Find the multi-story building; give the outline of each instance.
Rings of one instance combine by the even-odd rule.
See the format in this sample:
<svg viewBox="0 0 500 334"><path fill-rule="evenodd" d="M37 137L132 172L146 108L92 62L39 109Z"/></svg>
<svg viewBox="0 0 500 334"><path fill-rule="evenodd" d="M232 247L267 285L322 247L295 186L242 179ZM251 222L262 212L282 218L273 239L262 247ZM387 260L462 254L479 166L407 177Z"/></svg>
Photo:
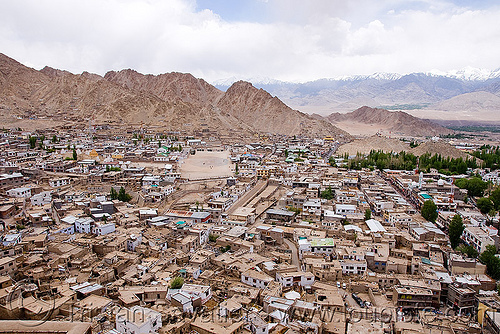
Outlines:
<svg viewBox="0 0 500 334"><path fill-rule="evenodd" d="M500 312L494 311L487 311L484 313L483 328L483 333L488 334L496 334L500 332Z"/></svg>
<svg viewBox="0 0 500 334"><path fill-rule="evenodd" d="M495 241L490 235L490 231L486 227L480 226L467 226L464 230L462 234L462 239L469 245L473 247L480 253L485 252L487 245L495 245Z"/></svg>
<svg viewBox="0 0 500 334"><path fill-rule="evenodd" d="M30 188L25 187L21 187L19 188L14 188L6 191L6 194L11 197L20 198L30 198L32 195L32 189Z"/></svg>
<svg viewBox="0 0 500 334"><path fill-rule="evenodd" d="M158 312L151 309L139 306L134 306L129 309L123 307L116 315L116 330L121 333L134 334L140 334L157 333L162 326L161 313Z"/></svg>
<svg viewBox="0 0 500 334"><path fill-rule="evenodd" d="M284 233L283 229L276 227L265 225L261 225L256 228L257 232L259 232L261 236L261 239L265 241L267 243L271 243L281 245L283 242Z"/></svg>
<svg viewBox="0 0 500 334"><path fill-rule="evenodd" d="M273 278L264 273L256 271L256 270L251 269L241 273L241 282L249 285L254 287L264 289L269 283L273 281Z"/></svg>
<svg viewBox="0 0 500 334"><path fill-rule="evenodd" d="M314 253L332 254L334 250L335 245L334 244L334 239L332 238L313 238L310 243L311 251Z"/></svg>
<svg viewBox="0 0 500 334"><path fill-rule="evenodd" d="M432 291L430 289L414 287L402 286L397 285L393 289L393 302L395 306L401 307L404 309L419 309L428 308L432 307L433 295Z"/></svg>
<svg viewBox="0 0 500 334"><path fill-rule="evenodd" d="M0 258L0 275L4 275L11 274L15 271L17 270L16 260L12 257L6 256L7 257Z"/></svg>
<svg viewBox="0 0 500 334"><path fill-rule="evenodd" d="M339 260L340 265L342 269L342 274L345 275L362 275L366 272L367 268L367 265L366 260Z"/></svg>
<svg viewBox="0 0 500 334"><path fill-rule="evenodd" d="M463 288L453 284L449 286L448 293L448 304L453 307L459 311L459 313L466 311L470 311L474 308L476 304L475 295L475 291L469 288Z"/></svg>
<svg viewBox="0 0 500 334"><path fill-rule="evenodd" d="M67 177L63 178L61 178L49 180L49 186L53 188L56 188L64 186L70 184L70 179Z"/></svg>
<svg viewBox="0 0 500 334"><path fill-rule="evenodd" d="M305 269L306 270L313 273L317 280L336 281L341 279L342 275L342 269L339 262L337 261L328 262L323 259L313 258L305 258L303 261Z"/></svg>
<svg viewBox="0 0 500 334"><path fill-rule="evenodd" d="M20 173L14 173L10 174L0 174L0 188L3 189L8 189L21 186L25 184L26 180L24 176Z"/></svg>
<svg viewBox="0 0 500 334"><path fill-rule="evenodd" d="M314 283L315 279L314 275L310 272L305 272L300 271L296 272L285 272L276 274L276 280L284 286L282 287L291 287L295 285L304 287L305 288L310 288Z"/></svg>

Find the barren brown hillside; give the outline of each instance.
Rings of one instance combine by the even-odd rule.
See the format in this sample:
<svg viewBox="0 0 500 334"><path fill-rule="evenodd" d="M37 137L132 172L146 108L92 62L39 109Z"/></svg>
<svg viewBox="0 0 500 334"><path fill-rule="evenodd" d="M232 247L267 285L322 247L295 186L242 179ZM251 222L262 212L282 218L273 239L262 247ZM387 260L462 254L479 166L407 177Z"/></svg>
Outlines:
<svg viewBox="0 0 500 334"><path fill-rule="evenodd" d="M346 139L351 136L347 133L337 128L325 121L315 119L312 117L290 108L277 98L272 96L264 90L255 88L248 82L240 81L233 84L227 91L217 104L217 106L223 114L231 115L241 122L264 132L294 135L299 134L303 134L324 136L328 135L341 136Z"/></svg>
<svg viewBox="0 0 500 334"><path fill-rule="evenodd" d="M397 139L390 138L379 136L372 136L367 138L357 139L351 142L346 144L339 147L337 153L341 155L347 153L350 155L354 155L358 153L364 154L368 154L372 150L381 150L385 152L394 152L407 151L410 149L409 145Z"/></svg>
<svg viewBox="0 0 500 334"><path fill-rule="evenodd" d="M342 124L357 124L361 127L364 125L374 126L374 129L382 129L393 134L421 137L452 133L453 131L432 122L415 117L401 111L389 111L384 109L372 108L365 106L350 113L340 114L342 113L333 113L326 117L333 124L343 128Z"/></svg>
<svg viewBox="0 0 500 334"><path fill-rule="evenodd" d="M225 93L204 81L189 74L171 73L156 75L144 75L132 70L109 72L104 77L86 72L79 75L72 74L66 71L46 67L40 71L29 68L0 53L0 117L4 123L11 123L23 119L49 118L56 122L86 123L89 119L127 124L131 123L152 124L171 129L193 130L202 127L217 131L222 134L245 135L262 132L290 135L334 136L343 141L350 140L349 134L322 120L316 120L309 116L291 109L279 100L266 92L255 88L250 83L240 82L236 83Z"/></svg>
<svg viewBox="0 0 500 334"><path fill-rule="evenodd" d="M433 154L439 154L444 157L459 158L459 157L466 158L471 156L464 152L457 149L448 143L441 141L436 142L430 141L425 142L414 148L410 148L408 144L398 139L389 138L381 136L372 136L367 138L357 139L339 147L337 153L341 155L347 153L350 155L354 155L358 153L367 154L372 150L381 150L385 152L399 152L404 151L412 153L417 156L427 153Z"/></svg>

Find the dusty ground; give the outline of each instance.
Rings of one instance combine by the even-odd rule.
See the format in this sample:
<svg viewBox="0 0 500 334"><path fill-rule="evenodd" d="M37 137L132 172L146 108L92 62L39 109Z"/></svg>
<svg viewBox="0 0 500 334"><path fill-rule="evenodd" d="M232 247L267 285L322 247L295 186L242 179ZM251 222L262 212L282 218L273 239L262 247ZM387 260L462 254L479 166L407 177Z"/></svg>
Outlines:
<svg viewBox="0 0 500 334"><path fill-rule="evenodd" d="M376 136L372 136L367 138L357 139L347 144L340 146L337 152L337 154L341 155L347 153L350 155L354 155L357 153L368 154L372 149L377 150L382 150L386 152L394 151L392 152L409 151L409 145L397 139Z"/></svg>
<svg viewBox="0 0 500 334"><path fill-rule="evenodd" d="M6 115L0 115L0 127L8 129L15 129L20 128L24 131L32 132L41 129L54 128L56 129L65 123L65 122L56 121L51 119L35 119L37 120L22 119L20 120L13 117L10 117Z"/></svg>
<svg viewBox="0 0 500 334"><path fill-rule="evenodd" d="M482 121L490 121L499 122L498 110L492 111L470 111L466 110L462 111L446 111L440 110L422 109L417 110L412 110L404 111L416 117L427 119L436 120L457 120L477 122Z"/></svg>
<svg viewBox="0 0 500 334"><path fill-rule="evenodd" d="M234 174L232 170L233 167L229 158L229 152L225 151L221 152L195 152L197 153L186 158L180 167L182 177L192 180L204 178L231 176Z"/></svg>
<svg viewBox="0 0 500 334"><path fill-rule="evenodd" d="M379 133L388 135L392 134L388 126L383 126L379 124L375 125L366 124L357 122L335 122L334 125L347 132L354 136L371 136Z"/></svg>

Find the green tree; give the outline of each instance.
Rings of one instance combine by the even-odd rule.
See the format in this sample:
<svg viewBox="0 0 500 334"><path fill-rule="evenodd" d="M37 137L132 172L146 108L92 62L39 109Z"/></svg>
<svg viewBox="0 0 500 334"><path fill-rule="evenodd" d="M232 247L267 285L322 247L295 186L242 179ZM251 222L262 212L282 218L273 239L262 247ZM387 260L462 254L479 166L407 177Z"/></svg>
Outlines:
<svg viewBox="0 0 500 334"><path fill-rule="evenodd" d="M52 139L52 143L57 143L58 140L56 135L53 135Z"/></svg>
<svg viewBox="0 0 500 334"><path fill-rule="evenodd" d="M216 242L216 241L219 236L213 234L209 234L209 241L212 242Z"/></svg>
<svg viewBox="0 0 500 334"><path fill-rule="evenodd" d="M36 146L37 137L35 136L30 136L29 139L30 149L34 149Z"/></svg>
<svg viewBox="0 0 500 334"><path fill-rule="evenodd" d="M452 220L449 226L449 232L448 230L451 247L455 248L459 245L461 236L465 228L463 224L462 219L460 215L456 214L452 219Z"/></svg>
<svg viewBox="0 0 500 334"><path fill-rule="evenodd" d="M483 196L484 192L487 188L489 183L482 181L482 179L478 177L474 177L470 179L457 179L454 184L463 189L467 189L468 196L472 196L477 197Z"/></svg>
<svg viewBox="0 0 500 334"><path fill-rule="evenodd" d="M119 200L123 202L128 202L132 199L131 195L127 194L124 187L122 186L119 191L118 194L118 200Z"/></svg>
<svg viewBox="0 0 500 334"><path fill-rule="evenodd" d="M239 173L239 167L237 162L235 165L235 174L238 175Z"/></svg>
<svg viewBox="0 0 500 334"><path fill-rule="evenodd" d="M303 211L302 210L301 208L296 208L292 206L288 206L290 207L287 207L288 211L294 212L295 214L299 214Z"/></svg>
<svg viewBox="0 0 500 334"><path fill-rule="evenodd" d="M75 160L76 162L77 158L77 154L75 148L73 148L73 153L72 154L73 160Z"/></svg>
<svg viewBox="0 0 500 334"><path fill-rule="evenodd" d="M473 196L477 197L482 196L484 192L487 188L489 183L482 181L482 179L478 177L472 177L468 182L468 186L467 188L469 196Z"/></svg>
<svg viewBox="0 0 500 334"><path fill-rule="evenodd" d="M321 192L320 197L324 199L330 200L334 198L333 191L330 185L327 189Z"/></svg>
<svg viewBox="0 0 500 334"><path fill-rule="evenodd" d="M488 245L487 247L486 245L486 250L479 256L479 260L484 264L486 265L487 270L487 274L496 280L500 279L500 259L495 256L496 252L496 249L494 245Z"/></svg>
<svg viewBox="0 0 500 334"><path fill-rule="evenodd" d="M371 219L371 215L372 213L370 209L366 209L365 212L364 217L365 221Z"/></svg>
<svg viewBox="0 0 500 334"><path fill-rule="evenodd" d="M112 187L111 186L110 194L111 200L115 200L118 199L118 192Z"/></svg>
<svg viewBox="0 0 500 334"><path fill-rule="evenodd" d="M473 247L469 245L461 245L456 248L456 251L460 252L466 255L471 258L477 258L477 257L479 254L477 250Z"/></svg>
<svg viewBox="0 0 500 334"><path fill-rule="evenodd" d="M477 206L481 213L483 214L487 214L492 210L494 209L494 203L490 200L492 199L488 198L482 197L477 200Z"/></svg>
<svg viewBox="0 0 500 334"><path fill-rule="evenodd" d="M500 187L498 187L494 190L493 190L489 198L491 199L491 200L494 204L496 210L500 210Z"/></svg>
<svg viewBox="0 0 500 334"><path fill-rule="evenodd" d="M427 220L433 222L435 222L438 216L436 204L431 200L426 200L422 206L421 211L422 216Z"/></svg>
<svg viewBox="0 0 500 334"><path fill-rule="evenodd" d="M221 246L219 249L222 253L224 253L230 250L232 248L230 247L232 246L228 245L224 247Z"/></svg>
<svg viewBox="0 0 500 334"><path fill-rule="evenodd" d="M182 277L178 276L177 275L170 283L170 288L173 289L179 289L183 286L184 282L184 279Z"/></svg>

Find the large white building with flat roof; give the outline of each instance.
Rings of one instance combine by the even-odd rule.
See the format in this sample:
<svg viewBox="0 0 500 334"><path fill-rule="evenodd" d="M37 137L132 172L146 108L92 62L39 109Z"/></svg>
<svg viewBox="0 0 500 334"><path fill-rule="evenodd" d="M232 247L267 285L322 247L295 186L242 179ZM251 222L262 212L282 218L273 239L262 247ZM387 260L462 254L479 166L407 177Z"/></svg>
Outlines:
<svg viewBox="0 0 500 334"><path fill-rule="evenodd" d="M469 245L473 247L480 253L485 252L487 245L495 245L495 241L490 234L490 230L485 227L481 226L467 226L464 230L462 234L462 239Z"/></svg>
<svg viewBox="0 0 500 334"><path fill-rule="evenodd" d="M116 315L116 330L121 333L132 334L142 334L157 333L162 326L161 312L160 313L149 308L138 306L134 306L129 309L123 307Z"/></svg>

